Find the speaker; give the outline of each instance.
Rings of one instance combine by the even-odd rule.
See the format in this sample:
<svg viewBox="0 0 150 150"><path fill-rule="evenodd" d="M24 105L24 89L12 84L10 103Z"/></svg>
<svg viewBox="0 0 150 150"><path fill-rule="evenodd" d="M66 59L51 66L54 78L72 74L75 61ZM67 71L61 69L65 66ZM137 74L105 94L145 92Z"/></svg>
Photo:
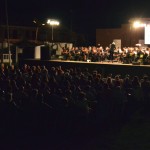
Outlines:
<svg viewBox="0 0 150 150"><path fill-rule="evenodd" d="M50 51L49 47L41 47L41 60L50 60L51 58L51 49Z"/></svg>
<svg viewBox="0 0 150 150"><path fill-rule="evenodd" d="M34 54L35 48L33 47L25 47L23 50L23 58L26 59L34 59Z"/></svg>

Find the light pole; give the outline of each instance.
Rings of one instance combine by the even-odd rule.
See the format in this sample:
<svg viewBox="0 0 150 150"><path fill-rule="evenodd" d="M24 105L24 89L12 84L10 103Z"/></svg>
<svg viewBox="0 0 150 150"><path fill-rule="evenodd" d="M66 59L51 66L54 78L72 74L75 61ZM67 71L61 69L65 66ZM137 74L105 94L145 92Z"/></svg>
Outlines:
<svg viewBox="0 0 150 150"><path fill-rule="evenodd" d="M60 24L59 21L52 19L48 19L47 21L47 25L48 24L52 26L52 32L51 39L53 43L54 38L53 33L54 35L53 31L53 27L56 26L58 26Z"/></svg>
<svg viewBox="0 0 150 150"><path fill-rule="evenodd" d="M44 26L46 25L42 23L42 24L37 21L38 20L33 20L33 23L36 24L37 28L36 26L35 40L35 43L39 42L38 41L38 36L39 28L40 26Z"/></svg>
<svg viewBox="0 0 150 150"><path fill-rule="evenodd" d="M10 39L9 28L8 15L7 1L8 0L5 0L5 6L6 16L7 30L7 39L8 45L9 59L9 64L11 67L12 62L11 64L11 56L10 43Z"/></svg>

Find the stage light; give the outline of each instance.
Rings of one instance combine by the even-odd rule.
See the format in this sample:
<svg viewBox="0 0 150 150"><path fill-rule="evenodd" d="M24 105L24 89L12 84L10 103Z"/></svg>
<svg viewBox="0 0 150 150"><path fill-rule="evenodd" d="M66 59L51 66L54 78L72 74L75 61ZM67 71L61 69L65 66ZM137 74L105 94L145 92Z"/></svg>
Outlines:
<svg viewBox="0 0 150 150"><path fill-rule="evenodd" d="M143 23L142 23L139 21L134 21L133 26L134 28L145 27L147 25Z"/></svg>
<svg viewBox="0 0 150 150"><path fill-rule="evenodd" d="M133 27L136 28L140 27L140 22L139 21L135 21L133 24Z"/></svg>

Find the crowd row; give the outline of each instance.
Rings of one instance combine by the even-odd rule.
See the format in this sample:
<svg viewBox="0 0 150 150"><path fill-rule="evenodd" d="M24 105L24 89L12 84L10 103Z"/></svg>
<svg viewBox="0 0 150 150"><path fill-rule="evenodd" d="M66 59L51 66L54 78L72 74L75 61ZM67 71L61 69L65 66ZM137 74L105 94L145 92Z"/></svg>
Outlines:
<svg viewBox="0 0 150 150"><path fill-rule="evenodd" d="M75 129L83 127L82 125L95 123L99 126L104 121L116 120L123 121L131 115L134 110L142 104L148 104L150 97L150 83L149 76L145 75L142 77L127 75L123 77L113 73L104 77L96 70L89 71L87 67L82 70L79 68L72 68L52 67L48 69L44 66L30 66L25 64L22 68L16 68L12 65L10 68L6 68L3 64L1 67L0 74L0 111L1 125L0 132L4 133L6 128L10 130L18 128L22 131L23 129L27 129L28 126L32 125L32 131L38 128L46 129L51 129L51 127L58 127L73 128Z"/></svg>

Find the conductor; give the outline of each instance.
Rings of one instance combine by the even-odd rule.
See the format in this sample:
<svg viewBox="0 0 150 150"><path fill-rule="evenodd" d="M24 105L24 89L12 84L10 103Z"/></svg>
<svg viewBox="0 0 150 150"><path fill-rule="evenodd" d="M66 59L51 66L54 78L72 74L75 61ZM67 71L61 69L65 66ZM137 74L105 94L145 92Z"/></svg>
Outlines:
<svg viewBox="0 0 150 150"><path fill-rule="evenodd" d="M114 62L113 61L114 57L113 54L114 56L114 51L116 48L115 42L114 41L111 45L110 43L110 56L109 54L110 61Z"/></svg>

